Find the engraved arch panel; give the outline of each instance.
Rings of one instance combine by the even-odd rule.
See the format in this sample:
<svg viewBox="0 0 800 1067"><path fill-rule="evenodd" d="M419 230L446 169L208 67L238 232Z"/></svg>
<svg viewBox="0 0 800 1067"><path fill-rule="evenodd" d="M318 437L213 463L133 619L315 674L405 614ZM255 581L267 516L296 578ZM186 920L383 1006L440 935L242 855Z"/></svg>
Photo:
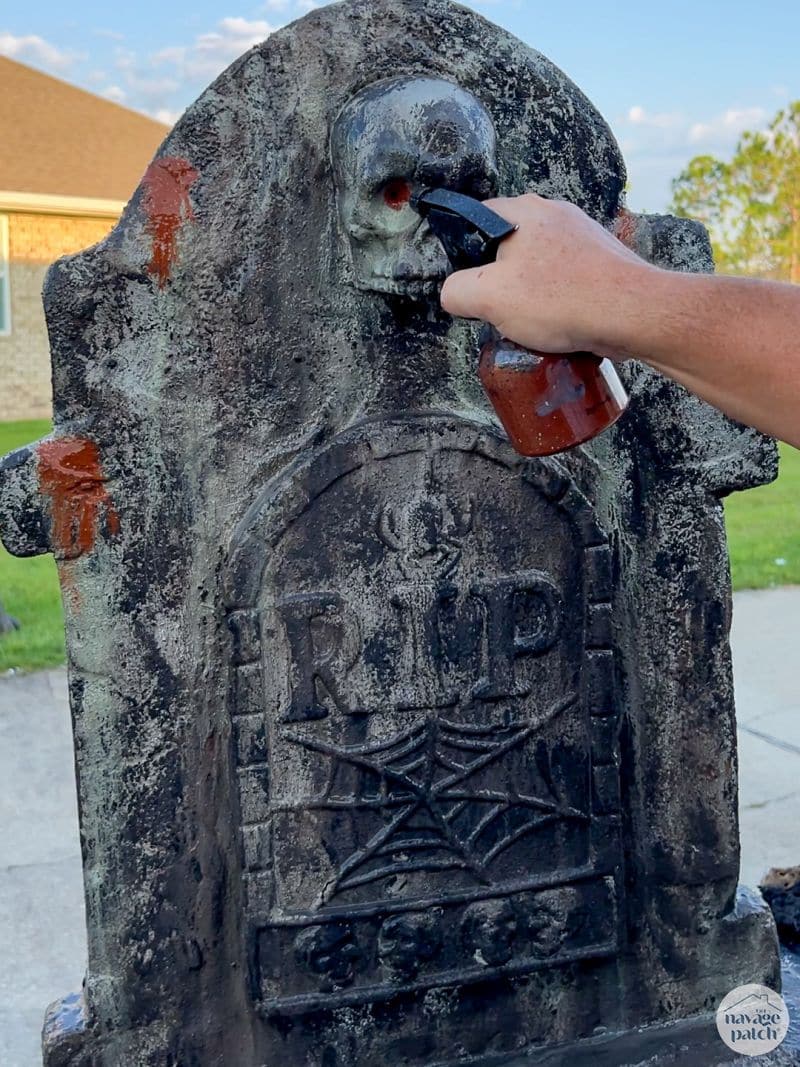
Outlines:
<svg viewBox="0 0 800 1067"><path fill-rule="evenodd" d="M269 486L245 517L233 545L227 589L235 661L232 702L255 991L267 1016L385 999L399 992L489 979L615 952L619 838L613 655L609 641L610 551L588 503L555 462L523 462L502 442L469 422L433 417L363 424Z"/></svg>

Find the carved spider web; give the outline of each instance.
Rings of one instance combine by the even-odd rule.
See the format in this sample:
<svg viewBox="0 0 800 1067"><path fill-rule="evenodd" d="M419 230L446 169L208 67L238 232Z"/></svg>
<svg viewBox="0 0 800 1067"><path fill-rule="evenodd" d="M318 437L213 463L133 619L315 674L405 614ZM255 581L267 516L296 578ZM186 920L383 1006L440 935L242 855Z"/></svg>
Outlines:
<svg viewBox="0 0 800 1067"><path fill-rule="evenodd" d="M277 810L372 812L383 817L385 825L343 863L324 891L324 904L340 892L389 877L415 871L463 870L484 885L493 883L487 869L497 857L524 836L562 818L588 822L588 814L555 799L523 794L511 789L477 788L470 779L525 743L540 728L576 702L574 694L553 706L534 721L513 723L503 727L454 723L436 715L385 741L355 746L339 746L286 731L286 739L308 750L331 757L333 766L326 791L320 799L296 805L279 806ZM380 782L377 794L343 797L332 796L338 768L346 766L370 773ZM512 808L528 812L524 820L486 847L479 842L483 834ZM470 805L486 806L469 833L459 835L454 821Z"/></svg>

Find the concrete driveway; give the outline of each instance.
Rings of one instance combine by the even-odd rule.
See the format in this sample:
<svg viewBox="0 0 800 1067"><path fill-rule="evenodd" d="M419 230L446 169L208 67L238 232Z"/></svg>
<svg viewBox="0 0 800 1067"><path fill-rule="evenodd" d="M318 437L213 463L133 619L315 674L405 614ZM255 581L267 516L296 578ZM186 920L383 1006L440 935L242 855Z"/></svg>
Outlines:
<svg viewBox="0 0 800 1067"><path fill-rule="evenodd" d="M0 678L0 1066L5 1067L39 1067L39 1034L46 1004L80 987L86 958L79 842L65 671L59 670L25 676ZM769 591L736 594L733 639L739 723L740 800L742 848L742 881L754 886L769 867L800 864L800 689L794 677L800 664L797 631L800 614L800 586Z"/></svg>
<svg viewBox="0 0 800 1067"><path fill-rule="evenodd" d="M741 840L742 846L741 881L754 886L771 866L795 866L800 864L800 656L798 629L800 625L800 587L788 587L766 591L747 591L736 595L732 633L738 724Z"/></svg>

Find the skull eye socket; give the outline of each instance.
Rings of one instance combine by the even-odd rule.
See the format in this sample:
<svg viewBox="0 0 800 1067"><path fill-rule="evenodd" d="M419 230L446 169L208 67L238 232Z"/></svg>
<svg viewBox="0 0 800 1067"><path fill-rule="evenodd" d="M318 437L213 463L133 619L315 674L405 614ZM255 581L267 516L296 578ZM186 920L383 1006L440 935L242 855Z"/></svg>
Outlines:
<svg viewBox="0 0 800 1067"><path fill-rule="evenodd" d="M401 178L393 178L386 183L381 191L384 202L390 208L396 211L400 211L410 202L412 194L412 188L411 184L408 180Z"/></svg>

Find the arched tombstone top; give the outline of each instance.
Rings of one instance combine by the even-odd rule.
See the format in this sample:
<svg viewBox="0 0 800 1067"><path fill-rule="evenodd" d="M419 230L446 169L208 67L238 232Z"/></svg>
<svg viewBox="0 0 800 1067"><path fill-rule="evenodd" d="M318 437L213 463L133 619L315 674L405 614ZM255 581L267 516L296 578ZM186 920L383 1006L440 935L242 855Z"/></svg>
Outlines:
<svg viewBox="0 0 800 1067"><path fill-rule="evenodd" d="M515 473L526 484L532 486L567 519L574 533L575 545L583 552L602 548L603 571L588 564L589 602L608 599L608 538L598 521L593 507L566 470L554 457L529 460L518 455L493 429L481 424L432 413L418 417L369 421L347 431L325 446L288 468L259 494L233 533L226 569L224 600L229 611L256 606L266 562L288 527L307 511L312 502L338 480L374 461L407 454L458 451L472 454Z"/></svg>
<svg viewBox="0 0 800 1067"><path fill-rule="evenodd" d="M353 0L321 9L275 34L235 62L190 107L164 142L114 232L100 246L60 263L49 275L46 298L55 354L58 417L102 420L110 402L121 402L146 418L161 401L179 413L184 404L202 408L211 426L259 422L287 435L304 420L328 423L351 398L339 395L339 383L351 373L366 381L365 393L381 392L386 350L395 364L426 346L415 376L438 380L453 373L437 350L473 352L473 331L442 316L433 297L420 320L406 319L402 331L387 301L355 289L346 245L337 216L329 141L335 118L358 91L390 77L457 80L461 93L474 95L491 118L497 137L498 190L511 195L534 189L577 202L596 218L610 223L617 211L625 180L624 164L612 133L593 105L554 64L473 12L443 0ZM297 354L317 379L298 381Z"/></svg>
<svg viewBox="0 0 800 1067"><path fill-rule="evenodd" d="M475 13L445 0L349 0L314 11L242 56L189 108L159 150L116 228L102 244L54 265L45 284L45 303L52 348L56 438L74 439L98 450L105 479L125 471L128 489L152 499L156 489L148 459L157 451L163 469L180 480L189 454L198 468L198 485L224 466L231 451L250 457L249 464L224 473L228 486L261 484L289 458L362 418L396 411L446 407L468 413L487 406L475 376L476 327L443 314L429 282L421 301L360 287L337 207L330 139L337 118L354 100L389 82L453 85L456 97L472 101L494 127L495 147L486 132L484 180L508 196L530 190L574 201L660 266L706 271L711 265L707 237L689 220L628 214L621 208L626 168L609 127L586 97L553 63ZM732 423L670 382L634 365L629 376L633 399L629 413L600 452L618 466L634 447L642 458L722 493L774 477L774 451L759 434ZM34 453L27 464L2 473L5 527L42 528ZM41 538L13 536L20 551L44 550Z"/></svg>

